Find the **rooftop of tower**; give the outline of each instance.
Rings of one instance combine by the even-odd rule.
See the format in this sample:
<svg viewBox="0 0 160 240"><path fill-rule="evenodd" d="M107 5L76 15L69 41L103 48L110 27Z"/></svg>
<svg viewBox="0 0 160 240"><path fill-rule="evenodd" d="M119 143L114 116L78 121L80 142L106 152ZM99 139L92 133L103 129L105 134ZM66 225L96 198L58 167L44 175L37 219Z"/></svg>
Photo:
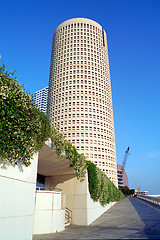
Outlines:
<svg viewBox="0 0 160 240"><path fill-rule="evenodd" d="M91 24L101 29L102 29L102 26L100 24L93 20L86 18L72 18L70 19L69 19L61 23L56 29L56 31L69 24L78 23L86 23Z"/></svg>

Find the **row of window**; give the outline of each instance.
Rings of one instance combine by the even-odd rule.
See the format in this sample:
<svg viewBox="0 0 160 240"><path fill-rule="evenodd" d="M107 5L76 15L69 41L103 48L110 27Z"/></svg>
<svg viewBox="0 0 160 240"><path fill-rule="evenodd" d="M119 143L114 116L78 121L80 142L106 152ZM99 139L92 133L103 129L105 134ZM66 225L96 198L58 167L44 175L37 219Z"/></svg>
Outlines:
<svg viewBox="0 0 160 240"><path fill-rule="evenodd" d="M62 41L64 41L64 39L68 40L72 39L70 40L77 39L86 39L92 41L99 41L97 42L102 43L102 36L100 35L95 35L91 33L83 31L79 32L80 31L76 32L76 30L73 34L73 32L70 32L66 34L63 31L63 33L59 35L60 34L56 34L54 37L54 42L57 43L55 42L60 43Z"/></svg>
<svg viewBox="0 0 160 240"><path fill-rule="evenodd" d="M70 39L88 39L88 40L90 39L94 41L94 40L98 40L99 42L103 42L102 37L102 35L94 34L90 32L82 31L76 31L74 32L69 32L67 33L63 32L60 34L55 34L54 37L54 41L56 42L60 42L64 40L65 39L69 40Z"/></svg>
<svg viewBox="0 0 160 240"><path fill-rule="evenodd" d="M63 126L62 129L65 131L72 131L79 130L77 129L84 131L82 130L89 131L95 131L108 134L110 136L114 136L114 135L111 131L107 130L104 128L99 128L98 126L94 126L94 127L89 124L87 127L87 125L83 126L84 125L78 126L80 125L73 126L75 125L69 126L65 126L67 127Z"/></svg>
<svg viewBox="0 0 160 240"><path fill-rule="evenodd" d="M54 95L56 93L70 89L84 89L94 90L102 92L102 90L105 94L110 95L111 91L110 90L110 86L109 84L104 85L94 81L95 80L90 81L92 80L85 79L81 80L77 79L70 79L70 81L62 81L56 84L52 85L52 91L54 91ZM39 98L46 97L47 95L45 96L38 96ZM72 84L68 83L71 82L72 82Z"/></svg>
<svg viewBox="0 0 160 240"><path fill-rule="evenodd" d="M105 162L109 164L113 164L108 166L110 167L117 166L116 159L114 156L112 160L109 159L109 157L111 156L107 155L105 160L98 159L97 161L97 159L93 159L93 155L95 154L89 153L85 153L85 155L88 159L96 164L99 164ZM103 163L102 166L105 166ZM81 153L81 150L80 151Z"/></svg>
<svg viewBox="0 0 160 240"><path fill-rule="evenodd" d="M96 54L104 54L104 49L98 47L90 44L81 43L75 42L77 43L72 44L74 43L71 44L71 43L67 46L63 46L60 48L59 48L55 46L54 51L54 55L58 55L59 53L61 56L62 52L64 55L64 53L68 53L79 50L84 51L90 52Z"/></svg>
<svg viewBox="0 0 160 240"><path fill-rule="evenodd" d="M66 93L68 93L68 95L74 95L78 94L81 98L82 94L84 96L86 95L96 97L103 98L101 99L107 102L107 104L111 101L111 97L108 97L106 94L94 91L88 89L79 91L80 90L76 90L76 92L73 88L73 90L71 90L67 92L56 92L55 94L51 93L49 93L49 96L53 96L52 99L52 101L50 103L55 100L55 101L58 100L60 102L64 102L68 100L68 97L66 97ZM110 107L109 104L108 107Z"/></svg>
<svg viewBox="0 0 160 240"><path fill-rule="evenodd" d="M82 113L81 114L77 113L75 115L75 113L64 115L58 116L54 114L55 113L51 111L53 109L50 109L50 115L51 119L56 123L57 122L57 125L59 125L59 123L56 121L61 120L65 120L68 119L68 120L81 117L81 118L85 118L85 119L87 118L96 120L100 120L106 122L106 124L111 125L113 128L113 121L109 121L111 122L107 121L109 120L106 116L102 116L101 114L101 117L98 113L97 115L90 113L91 114L84 113L86 114Z"/></svg>
<svg viewBox="0 0 160 240"><path fill-rule="evenodd" d="M63 128L61 132L63 133L71 139L68 139L75 143L75 141L80 141L80 138L89 137L89 140L90 144L97 144L97 143L107 147L109 143L114 149L114 144L112 144L112 143L102 139L99 137L103 136L102 134L98 134L90 132L91 133L85 132L74 132L70 133L72 132L65 133L63 132ZM115 139L113 138L112 138L113 140ZM98 139L97 138L98 135Z"/></svg>
<svg viewBox="0 0 160 240"><path fill-rule="evenodd" d="M99 43L95 43L95 40L94 43L90 41L85 39L80 39L82 40L77 39L73 40L73 36L72 39L67 41L65 38L65 41L61 41L61 44L60 42L58 43L55 42L55 40L53 40L53 46L55 50L58 50L60 48L67 49L65 48L70 48L70 46L74 44L74 46L79 44L79 46L83 44L85 45L86 44L92 46L93 49L96 49L98 47L100 49L102 49L102 51L106 52L104 48L102 48L102 46L101 42Z"/></svg>
<svg viewBox="0 0 160 240"><path fill-rule="evenodd" d="M64 32L64 30L76 28L76 29L84 27L83 28L91 29L96 32L98 31L99 32L102 30L93 25L88 23L81 23L83 22L79 23L80 22L77 23L71 23L61 28L58 32L61 32L63 30Z"/></svg>
<svg viewBox="0 0 160 240"><path fill-rule="evenodd" d="M98 126L102 126L109 129L113 130L113 127L105 122L101 121L92 120L92 119L90 120L85 118L86 119L80 118L82 119L67 119L59 123L62 125L67 125L82 124L87 124L92 125L92 124L96 126L96 125ZM84 117L84 115L82 116Z"/></svg>
<svg viewBox="0 0 160 240"><path fill-rule="evenodd" d="M89 103L89 104L90 105L85 107L85 104L79 104L79 101L77 105L76 104L74 105L72 104L69 106L67 101L65 97L64 99L64 93L61 93L61 94L54 96L53 101L50 105L50 109L52 112L57 109L58 113L68 113L73 112L77 110L78 111L82 111L98 113L106 114L106 117L108 113L113 113L110 111L108 111L109 106L111 109L111 99L109 98L105 99L106 101L107 106L105 106L105 108L98 108L92 104ZM62 96L62 98L61 102L58 102L62 105L65 104L65 109L61 107L59 108L55 108L57 107L53 104L61 98ZM92 110L91 106L92 108L93 106L93 112ZM103 109L103 112L101 112L102 110ZM57 115L57 112L56 113Z"/></svg>
<svg viewBox="0 0 160 240"><path fill-rule="evenodd" d="M103 134L99 134L93 133L92 136L94 138L98 138L104 140L102 139L113 142L114 144L115 141L114 136L107 136ZM69 140L69 138L74 136L73 133L66 133L64 134ZM56 124L55 125L56 127Z"/></svg>
<svg viewBox="0 0 160 240"><path fill-rule="evenodd" d="M111 167L111 168L116 166L116 164L115 163L111 163L107 161L95 161L94 163L99 165L100 166L104 166Z"/></svg>
<svg viewBox="0 0 160 240"><path fill-rule="evenodd" d="M102 33L101 35L102 32L98 32L98 33L94 31L86 29L87 28L76 28L72 29L68 29L68 31L65 30L65 31L62 29L55 33L55 35L63 36L65 34L66 35L70 33L71 34L85 33L89 33L94 35L95 36L102 36Z"/></svg>
<svg viewBox="0 0 160 240"><path fill-rule="evenodd" d="M88 44L93 45L95 48L99 47L98 48L105 52L105 50L102 45L102 42L98 42L98 40L95 41L95 40L90 41L88 37L88 40L86 37L82 38L81 39L81 40L76 38L75 36L74 40L72 36L70 40L68 38L68 40L66 39L60 42L57 42L53 41L53 46L56 51L59 47L60 48L64 47L64 49L66 48L70 48L71 44L76 44L77 42L77 46L79 44L83 44L81 43L85 44L85 42L88 46Z"/></svg>
<svg viewBox="0 0 160 240"><path fill-rule="evenodd" d="M80 142L78 140L77 138L76 142L76 146L81 147L86 150L92 152L98 152L99 153L97 156L97 153L96 154L95 156L97 157L98 155L99 157L104 156L102 157L107 156L107 153L110 153L111 155L112 152L115 153L115 149L113 148L114 149L107 147L108 148L104 148L102 145L102 147L98 147L96 143L96 145L94 144L93 146L89 146L85 145L84 147L84 145L80 145ZM82 141L81 139L81 144L91 144L87 142L87 140L86 140L82 142ZM72 140L72 143L75 144L75 141ZM90 143L91 141L88 140Z"/></svg>
<svg viewBox="0 0 160 240"><path fill-rule="evenodd" d="M96 136L95 133L91 132L70 132L69 134L68 132L68 136L71 137L71 141L74 143L82 144L81 143L81 139L85 138L84 141L90 144L100 144L100 146L105 147L111 147L113 149L115 145L110 142L100 139L96 139L96 138L94 140L94 136L95 138ZM62 134L63 132L63 127L61 130ZM114 141L114 137L112 137L112 138ZM67 133L63 133L65 134L67 135ZM114 134L112 135L114 136Z"/></svg>
<svg viewBox="0 0 160 240"><path fill-rule="evenodd" d="M90 48L82 47L82 44L80 48L79 46L77 46L73 48L69 46L65 48L60 51L59 48L55 48L54 56L61 56L65 54L66 54L66 56L73 54L73 53L82 52L93 54L97 56L102 56L104 52L105 51L103 51L100 49L95 47L94 49L92 48Z"/></svg>
<svg viewBox="0 0 160 240"><path fill-rule="evenodd" d="M105 58L104 61L100 61L99 59L96 59L96 61L79 61L78 56L74 56L76 57L73 57L73 60L69 60L69 57L64 59L54 61L54 57L52 57L51 62L52 60L51 69L52 70L54 71L57 67L59 67L61 68L59 69L63 69L61 67L63 66L72 66L78 68L80 67L78 66L84 66L84 67L86 66L87 67L91 65L92 66L96 66L94 67L100 68L101 65L103 69L104 67L106 70L109 65L108 66L108 61L105 61ZM87 58L85 57L84 57L85 59ZM83 65L78 65L81 64Z"/></svg>
<svg viewBox="0 0 160 240"><path fill-rule="evenodd" d="M103 94L108 97L107 99L109 100L111 97L107 90L108 89L105 89L89 85L68 85L70 86L66 86L62 88L59 88L57 92L56 88L53 92L54 96L54 98L55 98L59 96L62 96L67 95L68 91L68 90L72 90L77 89L77 91L80 90L82 91L83 89L86 90L91 91L95 91L100 94Z"/></svg>
<svg viewBox="0 0 160 240"><path fill-rule="evenodd" d="M105 159L105 162L107 158L108 160L108 156L106 152L106 154L100 153L100 152L95 150L95 151L88 149L88 147L84 146L78 146L80 145L76 146L76 149L79 150L80 150L80 149L84 151L84 155L86 150L87 152L89 157L91 158L95 158L98 159L96 158L100 159L98 160ZM108 153L108 154L112 154L112 151L111 151L109 152Z"/></svg>
<svg viewBox="0 0 160 240"><path fill-rule="evenodd" d="M95 55L100 57L101 56L106 56L106 51L102 50L103 49L95 46L94 48L91 44L89 48L87 44L87 48L82 45L76 44L74 44L78 46L72 47L73 46L69 44L67 45L63 47L62 47L55 45L54 48L54 56L58 57L59 56L64 56L66 53L66 56L72 56L72 54L74 54L78 52L83 52L87 54L90 54L90 56L92 56L91 54Z"/></svg>
<svg viewBox="0 0 160 240"><path fill-rule="evenodd" d="M102 57L106 56L106 51L102 50L101 46L96 47L98 45L91 43L94 47L91 48L91 46L88 48L82 47L82 45L79 46L77 43L77 46L73 48L72 46L71 48L71 44L67 43L69 44L64 45L64 48L63 45L58 46L60 45L59 44L55 45L54 46L54 51L55 49L54 56L61 56L65 54L76 55L74 54L78 52L82 53L80 52L85 52L86 54L84 55L89 54L96 54L96 56L102 56ZM62 48L62 50L61 51L58 49Z"/></svg>
<svg viewBox="0 0 160 240"><path fill-rule="evenodd" d="M94 108L86 107L87 108L83 107L75 107L69 108L68 106L68 109L61 109L61 108L58 110L54 109L54 106L52 109L52 113L53 112L55 116L57 115L61 116L59 115L63 116L63 113L66 114L64 113L69 113L68 115L69 118L72 111L73 112L83 112L94 113L102 115L100 116L104 116L109 117L105 119L107 120L112 119L112 115L108 113L108 111L103 110ZM67 116L64 116L66 118Z"/></svg>
<svg viewBox="0 0 160 240"><path fill-rule="evenodd" d="M73 32L71 31L76 31L83 30L88 32L88 31L92 32L91 31L95 34L103 32L102 31L102 30L92 25L84 23L74 23L76 24L72 24L66 25L67 26L61 28L60 30L56 31L56 33L60 33L65 31L66 32L68 31L66 30Z"/></svg>
<svg viewBox="0 0 160 240"><path fill-rule="evenodd" d="M51 91L57 92L61 90L60 88L63 87L74 86L74 87L78 86L83 88L88 86L89 87L96 87L98 91L98 89L100 89L105 90L105 89L110 91L110 81L109 77L105 77L100 78L95 76L92 77L92 80L90 76L86 77L86 75L83 75L83 78L80 78L78 74L76 78L76 75L69 76L65 76L65 74L59 74L60 77L54 76L54 78L52 78L53 82L51 84L50 82L50 87L52 87Z"/></svg>
<svg viewBox="0 0 160 240"><path fill-rule="evenodd" d="M83 71L84 72L85 70L85 73L91 73L91 70L95 72L95 71L100 73L104 73L104 71L107 75L108 73L107 68L101 65L98 66L98 67L94 65L90 66L89 64L89 66L81 65L75 66L77 65L72 65L68 66L64 64L63 65L59 65L54 68L53 71L53 72L57 72L56 73L68 71L69 69L74 71L73 72L73 73L80 72L80 67L82 72ZM51 68L52 70L52 67Z"/></svg>
<svg viewBox="0 0 160 240"><path fill-rule="evenodd" d="M111 150L115 149L115 145L114 144L103 141L100 141L96 139L88 138L87 140L87 138L89 135L89 133L83 133L83 137L85 137L84 139L76 138L71 140L73 144L77 144L80 145L78 144L88 143L86 144L90 143L88 144L93 145L96 147L95 151L97 148L97 144L98 146L98 150L104 151L109 148L109 149L113 149Z"/></svg>
<svg viewBox="0 0 160 240"><path fill-rule="evenodd" d="M78 99L77 101L73 100L72 102L70 101L68 101L64 103L60 102L55 105L54 104L54 108L55 110L60 109L62 110L64 107L71 106L89 106L99 108L101 111L102 109L112 113L109 109L107 105L103 104L103 105L99 103L95 102L87 101L85 99L85 102L81 100L79 101ZM46 99L45 97L44 99Z"/></svg>
<svg viewBox="0 0 160 240"><path fill-rule="evenodd" d="M66 57L68 58L63 58L60 60L58 60L54 61L54 63L53 68L54 68L60 64L65 63L68 65L76 64L80 65L78 64L86 65L90 63L90 64L94 64L96 67L96 62L98 67L98 64L103 64L101 65L107 67L106 62L104 61L100 61L99 59L95 58L90 58L90 60L86 57L82 58L85 60L83 62L82 60L80 61L81 60L77 58L79 57ZM54 60L53 58L52 60Z"/></svg>
<svg viewBox="0 0 160 240"><path fill-rule="evenodd" d="M90 45L90 48L96 50L97 48L102 50L100 51L104 52L102 51L106 52L104 48L103 47L102 40L94 39L95 38L90 39L89 37L83 36L79 37L79 36L72 37L74 36L69 36L71 37L65 38L64 39L57 41L59 40L54 39L53 41L53 45L54 49L58 51L58 49L63 47L63 49L62 50L67 48L69 49L73 47L73 43L75 47L76 44L78 46L76 47L84 46L84 48L86 43L88 49L88 45Z"/></svg>
<svg viewBox="0 0 160 240"><path fill-rule="evenodd" d="M106 102L105 100L100 98L100 99L96 97L85 95L86 96L82 95L80 96L78 95L74 95L66 97L65 98L66 102L67 101L66 103L62 103L60 98L58 102L58 99L53 102L55 106L56 105L60 107L63 107L68 105L67 102L70 101L75 101L75 100L79 101L83 101L84 99L84 101L93 102L91 103L99 104L100 108L102 105L100 104L107 104L107 100ZM109 108L109 106L106 106L109 112L112 112L112 109Z"/></svg>
<svg viewBox="0 0 160 240"><path fill-rule="evenodd" d="M77 72L73 71L74 72L66 70L65 72L62 72L58 70L59 71L54 71L53 74L54 72L54 77L55 81L59 81L58 80L61 76L61 80L63 76L65 81L65 76L69 75L69 76L71 79L74 78L72 79L77 78L82 78L83 81L84 78L89 80L90 79L92 78L94 81L94 79L97 75L100 79L101 76L102 80L105 76L105 78L109 78L109 75L103 74L97 71L92 72L88 71L88 73L86 70L86 72L82 70L81 71L77 70ZM67 81L67 78L66 79Z"/></svg>
<svg viewBox="0 0 160 240"><path fill-rule="evenodd" d="M108 160L108 156L107 153L112 155L112 154L116 153L115 152L111 150L106 153L107 154L100 153L100 152L96 150L92 150L87 146L78 146L80 145L76 146L76 148L79 152L79 150L83 151L84 155L86 150L88 155L91 159L92 158L105 159L105 162L107 158Z"/></svg>

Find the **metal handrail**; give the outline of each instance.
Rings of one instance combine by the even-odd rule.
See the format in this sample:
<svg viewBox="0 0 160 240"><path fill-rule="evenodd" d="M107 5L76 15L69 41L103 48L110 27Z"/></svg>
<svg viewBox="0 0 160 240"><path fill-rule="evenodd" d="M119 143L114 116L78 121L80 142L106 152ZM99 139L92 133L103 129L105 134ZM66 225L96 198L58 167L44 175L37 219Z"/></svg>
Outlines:
<svg viewBox="0 0 160 240"><path fill-rule="evenodd" d="M58 188L46 187L36 187L36 191L51 191L62 192L62 190Z"/></svg>
<svg viewBox="0 0 160 240"><path fill-rule="evenodd" d="M65 207L65 219L67 220L66 224L70 223L68 224L70 224L72 219L72 210L68 209L70 208Z"/></svg>

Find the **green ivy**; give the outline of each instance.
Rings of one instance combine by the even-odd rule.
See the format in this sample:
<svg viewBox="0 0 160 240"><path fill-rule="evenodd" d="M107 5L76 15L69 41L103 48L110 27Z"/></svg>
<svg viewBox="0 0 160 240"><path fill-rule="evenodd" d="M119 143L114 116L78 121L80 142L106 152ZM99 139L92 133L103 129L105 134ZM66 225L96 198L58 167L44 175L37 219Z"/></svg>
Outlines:
<svg viewBox="0 0 160 240"><path fill-rule="evenodd" d="M87 161L88 178L89 186L89 191L92 199L97 202L99 199L100 204L103 206L104 206L110 202L118 201L122 199L124 196L122 192L118 189L116 187L108 178L99 168L97 168L95 164L90 162L91 161Z"/></svg>
<svg viewBox="0 0 160 240"><path fill-rule="evenodd" d="M97 195L99 195L98 192L98 179L96 165L88 161L87 164L88 176L89 186L89 190L91 197L94 201L98 201L99 196Z"/></svg>
<svg viewBox="0 0 160 240"><path fill-rule="evenodd" d="M14 73L6 71L4 64L0 68L0 137L0 156L6 161L12 163L16 163L19 159L25 166L29 166L31 164L30 160L32 157L35 151L40 150L44 143L51 135L51 131L50 122L47 116L38 109L35 105L33 98L29 93L24 90L22 85L18 83L16 79L11 77L15 74Z"/></svg>
<svg viewBox="0 0 160 240"><path fill-rule="evenodd" d="M80 181L83 181L86 171L86 160L84 154L79 154L76 149L75 146L73 146L71 142L68 142L62 134L55 128L53 128L52 133L52 137L51 137L53 145L53 148L56 152L60 160L64 158L64 156L69 160L70 166L74 168L75 173L77 177Z"/></svg>

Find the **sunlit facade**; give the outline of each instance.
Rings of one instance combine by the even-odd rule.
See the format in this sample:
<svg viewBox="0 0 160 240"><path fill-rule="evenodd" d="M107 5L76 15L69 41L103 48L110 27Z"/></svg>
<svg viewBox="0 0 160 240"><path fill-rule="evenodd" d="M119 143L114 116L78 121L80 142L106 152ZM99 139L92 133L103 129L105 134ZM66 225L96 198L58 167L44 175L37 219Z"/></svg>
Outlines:
<svg viewBox="0 0 160 240"><path fill-rule="evenodd" d="M119 187L123 187L127 186L128 188L128 177L125 171L123 166L118 164L117 165L117 169L118 183L118 187L121 188Z"/></svg>
<svg viewBox="0 0 160 240"><path fill-rule="evenodd" d="M59 128L60 132L64 133L67 139L75 145L79 153L84 153L88 160L94 163L118 186L117 173L117 168L115 142L113 114L111 88L107 43L106 33L98 23L92 20L83 18L75 18L64 22L57 27L53 37L50 72L48 103L47 112L51 120L52 125Z"/></svg>

